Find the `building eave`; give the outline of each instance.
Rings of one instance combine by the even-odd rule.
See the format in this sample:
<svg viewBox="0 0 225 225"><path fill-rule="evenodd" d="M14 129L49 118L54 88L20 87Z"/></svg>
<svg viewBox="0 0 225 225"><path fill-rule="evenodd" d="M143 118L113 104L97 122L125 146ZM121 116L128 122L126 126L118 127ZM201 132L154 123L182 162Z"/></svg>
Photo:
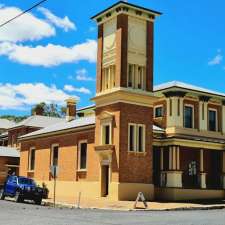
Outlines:
<svg viewBox="0 0 225 225"><path fill-rule="evenodd" d="M106 14L110 11L117 7L121 6L125 6L133 8L137 10L139 10L143 11L147 13L153 14L154 16L158 16L162 15L162 13L157 11L153 10L143 7L130 3L122 1L120 1L118 2L104 10L95 15L90 18L93 20L97 20L97 18L102 16L102 15Z"/></svg>
<svg viewBox="0 0 225 225"><path fill-rule="evenodd" d="M32 139L36 139L46 137L50 137L64 134L72 132L78 132L86 130L95 128L95 124L91 124L93 125L89 125L78 127L72 128L60 130L47 133L39 134L26 137L21 137L17 140L19 140L19 142L32 140Z"/></svg>

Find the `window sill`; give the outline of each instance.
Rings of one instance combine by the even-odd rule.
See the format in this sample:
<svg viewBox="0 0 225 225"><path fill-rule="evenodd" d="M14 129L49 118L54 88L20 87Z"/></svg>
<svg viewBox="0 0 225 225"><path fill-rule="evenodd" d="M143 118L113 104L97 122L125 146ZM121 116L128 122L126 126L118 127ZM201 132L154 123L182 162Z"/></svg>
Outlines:
<svg viewBox="0 0 225 225"><path fill-rule="evenodd" d="M128 154L132 155L136 155L145 156L147 154L144 150L144 152L132 151L128 151Z"/></svg>
<svg viewBox="0 0 225 225"><path fill-rule="evenodd" d="M29 170L26 172L30 173L34 173L34 170Z"/></svg>
<svg viewBox="0 0 225 225"><path fill-rule="evenodd" d="M80 173L86 173L87 171L87 169L78 169L77 172Z"/></svg>

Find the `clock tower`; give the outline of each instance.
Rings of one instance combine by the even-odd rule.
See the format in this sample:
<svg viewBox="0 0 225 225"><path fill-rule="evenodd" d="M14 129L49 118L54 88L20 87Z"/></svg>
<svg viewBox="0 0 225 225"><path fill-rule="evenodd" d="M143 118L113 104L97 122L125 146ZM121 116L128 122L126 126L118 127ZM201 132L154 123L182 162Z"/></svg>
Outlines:
<svg viewBox="0 0 225 225"><path fill-rule="evenodd" d="M153 121L153 105L155 98L153 95L153 65L154 33L154 21L161 13L125 2L121 1L101 12L92 18L98 23L98 44L97 65L96 96L92 99L96 104L96 113L95 148L96 152L99 156L101 192L101 196L108 196L112 198L122 200L135 199L139 191L143 192L148 199L152 199L154 194L152 163Z"/></svg>

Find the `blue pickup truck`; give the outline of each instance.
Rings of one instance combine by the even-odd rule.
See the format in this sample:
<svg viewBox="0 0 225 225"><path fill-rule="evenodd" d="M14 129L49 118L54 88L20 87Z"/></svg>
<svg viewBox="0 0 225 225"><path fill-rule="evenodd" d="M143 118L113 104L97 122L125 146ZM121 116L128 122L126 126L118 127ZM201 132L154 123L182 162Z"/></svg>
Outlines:
<svg viewBox="0 0 225 225"><path fill-rule="evenodd" d="M22 202L26 199L27 200L32 200L36 203L35 204L41 205L42 200L43 196L43 190L40 186L39 188L34 181L35 180L33 180L29 178L18 176L9 176L6 181L4 186L2 190L0 190L0 199L4 201L5 197L14 197L17 203L18 202Z"/></svg>

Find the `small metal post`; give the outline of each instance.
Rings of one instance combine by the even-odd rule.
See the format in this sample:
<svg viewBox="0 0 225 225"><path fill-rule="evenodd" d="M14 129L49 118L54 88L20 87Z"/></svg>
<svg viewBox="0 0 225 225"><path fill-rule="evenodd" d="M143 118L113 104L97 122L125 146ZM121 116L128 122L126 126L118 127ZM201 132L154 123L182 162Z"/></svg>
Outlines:
<svg viewBox="0 0 225 225"><path fill-rule="evenodd" d="M79 192L78 200L77 207L79 210L80 206L81 194L81 192Z"/></svg>
<svg viewBox="0 0 225 225"><path fill-rule="evenodd" d="M54 169L54 207L55 209L56 199L56 166Z"/></svg>

